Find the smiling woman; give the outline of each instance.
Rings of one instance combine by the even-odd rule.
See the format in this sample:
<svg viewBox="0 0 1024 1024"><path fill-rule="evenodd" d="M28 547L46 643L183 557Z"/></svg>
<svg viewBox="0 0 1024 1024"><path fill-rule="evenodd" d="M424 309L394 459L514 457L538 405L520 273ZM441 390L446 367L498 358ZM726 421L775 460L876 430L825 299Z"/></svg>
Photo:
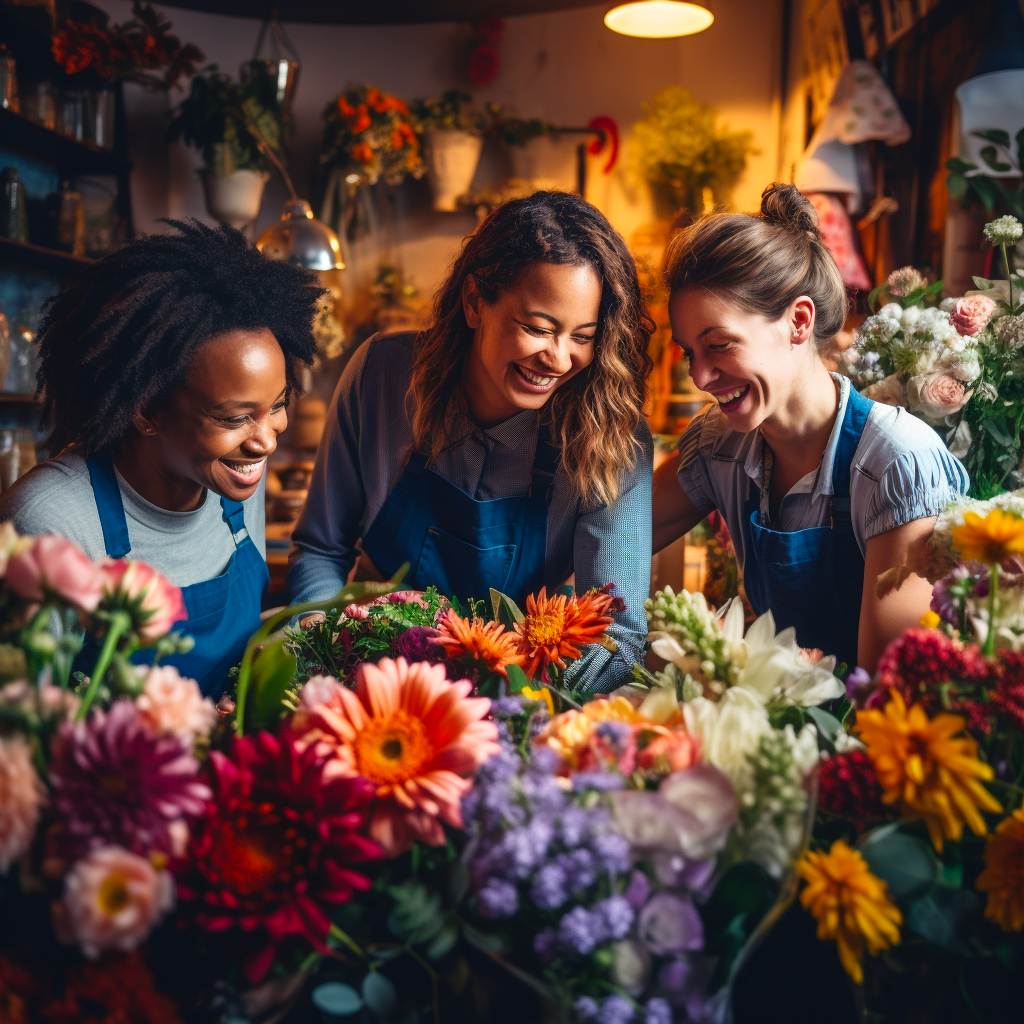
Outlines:
<svg viewBox="0 0 1024 1024"><path fill-rule="evenodd" d="M182 589L188 619L179 627L196 641L192 652L167 659L215 695L258 621L265 580L263 486L265 466L287 424L286 406L300 364L312 361L311 322L319 290L304 271L264 259L237 231L173 222L174 233L137 239L89 269L72 287L57 296L46 311L39 340L42 361L39 382L53 415L55 456L32 471L0 499L0 519L11 519L20 533L56 533L72 538L91 558L128 556L147 562Z"/></svg>
<svg viewBox="0 0 1024 1024"><path fill-rule="evenodd" d="M575 665L574 686L611 689L623 682L641 651L646 630L643 604L649 590L651 437L642 418L651 324L643 308L635 266L622 241L599 211L575 195L543 191L499 207L468 240L437 296L433 324L424 332L372 338L350 361L336 391L305 511L295 531L290 581L296 601L327 597L340 589L358 556L357 575L391 574L408 562L410 587L436 586L449 596L485 598L492 587L518 600L544 586L555 589L573 575L578 593L614 582L626 604L609 632L619 644L616 654L595 646Z"/></svg>

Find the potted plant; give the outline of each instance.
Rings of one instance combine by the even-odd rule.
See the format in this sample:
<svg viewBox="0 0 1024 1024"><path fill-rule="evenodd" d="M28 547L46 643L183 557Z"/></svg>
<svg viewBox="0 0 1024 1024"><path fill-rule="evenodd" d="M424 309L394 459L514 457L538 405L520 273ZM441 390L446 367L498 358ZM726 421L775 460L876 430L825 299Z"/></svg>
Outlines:
<svg viewBox="0 0 1024 1024"><path fill-rule="evenodd" d="M134 0L131 20L109 26L103 20L67 20L52 37L51 48L54 59L63 76L61 130L73 137L107 147L113 144L114 83L130 81L150 89L166 91L187 75L192 74L204 55L195 45L184 44L170 32L171 23L149 4ZM97 19L106 18L97 10Z"/></svg>
<svg viewBox="0 0 1024 1024"><path fill-rule="evenodd" d="M192 79L189 95L179 104L173 115L169 131L169 139L182 139L187 145L200 151L204 165L201 171L207 208L217 220L240 229L253 221L258 214L271 163L266 154L268 149L279 155L282 132L282 116L266 80L257 75L243 83L236 82L212 65Z"/></svg>
<svg viewBox="0 0 1024 1024"><path fill-rule="evenodd" d="M508 154L513 179L539 184L553 183L550 174L550 166L556 158L557 133L554 124L538 118L526 118L518 116L514 111L496 104L487 104L487 134L497 140Z"/></svg>
<svg viewBox="0 0 1024 1024"><path fill-rule="evenodd" d="M484 120L480 112L470 106L470 95L452 88L435 99L417 100L411 106L424 141L427 173L434 197L434 209L443 212L452 212L458 208L458 200L468 192L476 171L483 145Z"/></svg>
<svg viewBox="0 0 1024 1024"><path fill-rule="evenodd" d="M723 204L744 170L749 155L754 152L750 131L735 132L720 123L716 109L696 101L686 89L671 85L657 93L644 107L645 117L634 125L631 142L632 167L649 185L657 214L669 218L681 209L692 216L702 213L709 201Z"/></svg>

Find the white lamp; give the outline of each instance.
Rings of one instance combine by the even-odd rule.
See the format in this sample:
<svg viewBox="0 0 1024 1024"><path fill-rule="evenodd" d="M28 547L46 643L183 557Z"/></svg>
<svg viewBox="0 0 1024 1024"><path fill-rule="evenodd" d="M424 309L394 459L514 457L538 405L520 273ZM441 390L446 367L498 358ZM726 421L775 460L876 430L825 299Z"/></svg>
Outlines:
<svg viewBox="0 0 1024 1024"><path fill-rule="evenodd" d="M709 28L714 21L714 15L705 3L683 2L679 0L635 0L635 2L622 3L608 10L604 17L604 23L606 27L620 34L641 38L672 38L696 34Z"/></svg>

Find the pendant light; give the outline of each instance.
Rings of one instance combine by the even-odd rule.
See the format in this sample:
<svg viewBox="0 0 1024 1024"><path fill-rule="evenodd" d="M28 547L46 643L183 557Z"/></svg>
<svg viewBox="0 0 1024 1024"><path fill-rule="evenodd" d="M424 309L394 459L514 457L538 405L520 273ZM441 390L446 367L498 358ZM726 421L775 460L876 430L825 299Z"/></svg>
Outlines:
<svg viewBox="0 0 1024 1024"><path fill-rule="evenodd" d="M636 0L620 4L608 10L604 17L604 23L607 28L620 34L640 38L672 38L696 34L709 28L714 21L714 16L707 3L687 2L680 0Z"/></svg>

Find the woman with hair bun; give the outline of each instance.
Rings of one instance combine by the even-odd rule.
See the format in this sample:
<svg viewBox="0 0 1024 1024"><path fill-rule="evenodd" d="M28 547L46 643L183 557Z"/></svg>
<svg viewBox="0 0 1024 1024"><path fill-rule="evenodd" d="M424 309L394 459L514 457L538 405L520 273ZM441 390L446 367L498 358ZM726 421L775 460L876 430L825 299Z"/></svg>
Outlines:
<svg viewBox="0 0 1024 1024"><path fill-rule="evenodd" d="M293 534L290 586L295 600L325 599L340 590L359 556L356 576L392 575L405 562L411 567L405 583L419 589L432 585L455 598L486 598L491 587L519 600L542 586L556 588L574 574L577 593L612 582L625 602L609 632L619 646L616 654L594 644L574 667L573 686L589 690L610 690L624 682L643 647L646 630L643 603L649 591L652 441L643 417L651 324L644 310L635 265L622 240L599 211L574 194L542 192L499 206L466 241L436 299L433 323L424 331L371 338L349 361L336 389L305 510Z"/></svg>
<svg viewBox="0 0 1024 1024"><path fill-rule="evenodd" d="M689 360L693 382L716 402L690 425L679 442L679 461L659 469L654 486L654 546L660 549L717 509L724 515L735 545L748 596L757 613L771 610L779 628L794 626L799 644L871 669L888 642L919 619L930 603L930 586L917 576L883 599L876 595L876 579L885 569L903 562L909 546L932 531L935 516L968 486L968 475L931 428L903 409L877 404L859 395L844 376L829 372L818 354L843 326L848 302L838 268L822 241L812 206L794 186L776 183L763 193L760 215L714 214L677 233L668 246L665 270L673 335Z"/></svg>

